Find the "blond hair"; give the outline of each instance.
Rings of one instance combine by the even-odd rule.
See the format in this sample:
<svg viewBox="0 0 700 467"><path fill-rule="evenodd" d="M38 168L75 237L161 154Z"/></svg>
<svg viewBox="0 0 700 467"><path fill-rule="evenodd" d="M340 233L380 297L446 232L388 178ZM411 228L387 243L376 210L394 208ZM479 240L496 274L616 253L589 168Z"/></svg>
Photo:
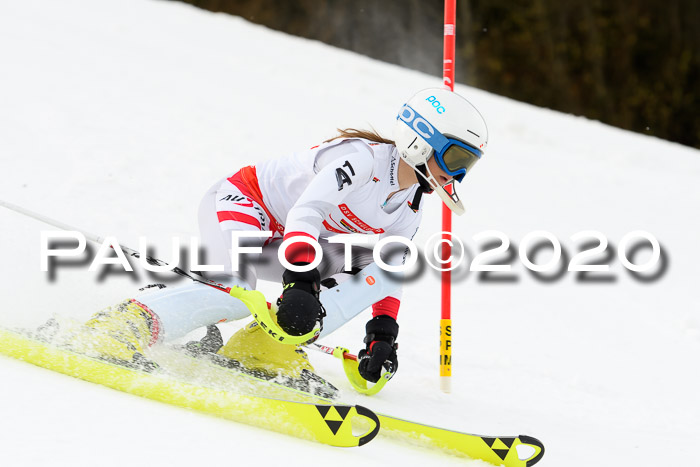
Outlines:
<svg viewBox="0 0 700 467"><path fill-rule="evenodd" d="M338 135L323 142L329 142L341 138L361 138L369 140L375 142L379 143L395 145L394 141L383 137L373 129L371 130L360 130L352 128L347 128L343 129L337 129Z"/></svg>

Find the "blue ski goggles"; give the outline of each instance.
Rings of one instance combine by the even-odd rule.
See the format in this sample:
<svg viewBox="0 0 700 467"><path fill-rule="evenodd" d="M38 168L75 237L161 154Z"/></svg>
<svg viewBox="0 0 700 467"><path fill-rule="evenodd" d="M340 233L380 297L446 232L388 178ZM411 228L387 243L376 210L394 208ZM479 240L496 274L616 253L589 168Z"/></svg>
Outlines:
<svg viewBox="0 0 700 467"><path fill-rule="evenodd" d="M408 105L404 105L397 118L400 119L414 131L420 135L434 149L434 153L437 164L444 172L453 177L456 181L460 182L481 157L483 153L481 150L472 147L456 139L446 137L436 129L424 118L412 108Z"/></svg>

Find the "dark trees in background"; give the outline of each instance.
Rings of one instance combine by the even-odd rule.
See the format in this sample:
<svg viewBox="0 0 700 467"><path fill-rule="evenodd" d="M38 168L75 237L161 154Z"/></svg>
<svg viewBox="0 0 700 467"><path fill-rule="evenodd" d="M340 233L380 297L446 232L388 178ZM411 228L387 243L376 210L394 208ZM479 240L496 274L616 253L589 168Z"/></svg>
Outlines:
<svg viewBox="0 0 700 467"><path fill-rule="evenodd" d="M457 49L457 81L533 104L589 117L620 127L700 148L700 1L693 0L458 0ZM443 0L183 0L201 8L230 13L281 31L318 40L386 61L441 76Z"/></svg>

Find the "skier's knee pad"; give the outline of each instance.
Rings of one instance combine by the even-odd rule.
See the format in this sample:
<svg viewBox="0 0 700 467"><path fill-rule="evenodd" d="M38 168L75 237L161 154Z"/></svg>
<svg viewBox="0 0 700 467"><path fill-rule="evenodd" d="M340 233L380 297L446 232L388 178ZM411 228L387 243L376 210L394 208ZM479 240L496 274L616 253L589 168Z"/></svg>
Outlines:
<svg viewBox="0 0 700 467"><path fill-rule="evenodd" d="M277 321L279 326L290 335L299 336L309 333L313 330L321 314L321 306L319 300L309 293L301 290L290 289L285 291L283 300L277 312Z"/></svg>

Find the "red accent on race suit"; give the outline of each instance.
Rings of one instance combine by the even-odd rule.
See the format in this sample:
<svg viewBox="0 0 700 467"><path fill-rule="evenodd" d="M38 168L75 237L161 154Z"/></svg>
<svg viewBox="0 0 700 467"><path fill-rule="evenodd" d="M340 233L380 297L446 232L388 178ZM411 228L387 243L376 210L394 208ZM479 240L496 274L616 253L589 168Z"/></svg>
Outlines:
<svg viewBox="0 0 700 467"><path fill-rule="evenodd" d="M288 262L292 264L300 262L311 263L315 257L315 250L310 244L304 241L298 241L290 244L285 251L285 257ZM290 238L297 237L306 237L314 240L314 241L318 240L313 236L304 232L291 232L284 235L283 242Z"/></svg>
<svg viewBox="0 0 700 467"><path fill-rule="evenodd" d="M259 229L263 229L261 225L260 220L252 216L234 211L218 211L217 214L219 222L230 221L235 221L251 225Z"/></svg>
<svg viewBox="0 0 700 467"><path fill-rule="evenodd" d="M400 300L393 297L386 297L373 305L373 316L376 317L381 315L385 315L393 317L396 321L400 305Z"/></svg>
<svg viewBox="0 0 700 467"><path fill-rule="evenodd" d="M274 218L265 204L263 198L259 185L255 166L248 166L243 168L227 180L234 185L246 196L252 199L262 207L270 220L270 227L272 231L284 236L284 227Z"/></svg>
<svg viewBox="0 0 700 467"><path fill-rule="evenodd" d="M380 228L377 229L373 228L357 217L349 208L346 204L340 204L338 206L342 213L351 221L361 229L365 231L372 232L376 234L384 233L384 230Z"/></svg>
<svg viewBox="0 0 700 467"><path fill-rule="evenodd" d="M322 223L325 229L331 232L333 232L343 234L347 233L333 227L325 220Z"/></svg>

